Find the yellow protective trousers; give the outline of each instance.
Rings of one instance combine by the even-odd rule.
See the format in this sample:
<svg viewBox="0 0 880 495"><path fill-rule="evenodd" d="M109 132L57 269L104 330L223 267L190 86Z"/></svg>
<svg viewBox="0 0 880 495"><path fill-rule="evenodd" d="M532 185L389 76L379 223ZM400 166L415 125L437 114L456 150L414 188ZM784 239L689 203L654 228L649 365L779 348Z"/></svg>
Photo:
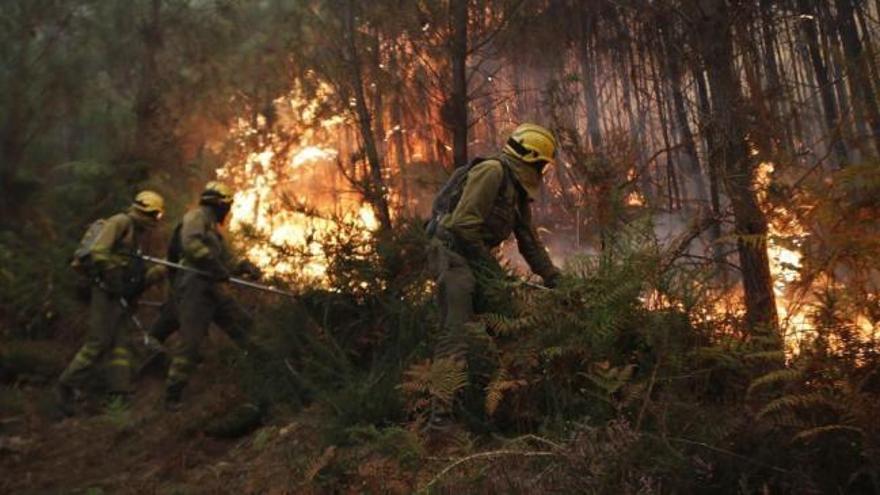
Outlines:
<svg viewBox="0 0 880 495"><path fill-rule="evenodd" d="M93 287L91 291L89 322L89 329L84 343L59 379L62 384L70 386L81 386L92 376L98 363L102 358L106 358L106 380L109 391L115 393L131 393L132 356L129 317L119 298L97 287Z"/></svg>
<svg viewBox="0 0 880 495"><path fill-rule="evenodd" d="M168 388L182 389L188 381L198 362L198 353L201 342L207 334L210 324L215 323L241 348L247 349L249 344L248 336L253 324L251 316L218 284L196 274L185 274L176 280L174 298L180 325L180 343L174 348L166 384Z"/></svg>

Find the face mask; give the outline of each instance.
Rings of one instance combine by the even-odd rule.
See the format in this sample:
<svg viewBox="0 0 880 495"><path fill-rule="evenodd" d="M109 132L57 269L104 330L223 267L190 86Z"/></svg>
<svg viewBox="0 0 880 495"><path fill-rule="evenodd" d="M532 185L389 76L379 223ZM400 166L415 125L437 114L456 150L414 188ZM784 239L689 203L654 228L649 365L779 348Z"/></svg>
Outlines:
<svg viewBox="0 0 880 495"><path fill-rule="evenodd" d="M542 177L537 168L532 165L522 162L518 162L511 168L517 181L527 194L530 200L534 201L538 196L540 190Z"/></svg>
<svg viewBox="0 0 880 495"><path fill-rule="evenodd" d="M231 204L219 204L217 205L213 205L213 208L216 215L218 223L223 224L231 208Z"/></svg>
<svg viewBox="0 0 880 495"><path fill-rule="evenodd" d="M544 175L543 174L549 162L547 161L542 161L544 160L536 162L535 161L534 165L540 175Z"/></svg>

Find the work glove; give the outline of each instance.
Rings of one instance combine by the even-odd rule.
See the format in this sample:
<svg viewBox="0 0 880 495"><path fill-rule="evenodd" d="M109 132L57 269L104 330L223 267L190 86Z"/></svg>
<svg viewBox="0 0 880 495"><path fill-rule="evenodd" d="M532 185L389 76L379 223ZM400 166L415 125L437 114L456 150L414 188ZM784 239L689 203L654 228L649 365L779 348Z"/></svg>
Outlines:
<svg viewBox="0 0 880 495"><path fill-rule="evenodd" d="M147 286L152 286L158 283L167 277L168 273L168 269L164 266L160 265L154 265L147 270L145 276L145 282Z"/></svg>
<svg viewBox="0 0 880 495"><path fill-rule="evenodd" d="M263 275L261 270L252 262L250 260L244 259L239 262L237 268L236 272L247 277L251 279L256 280L260 279Z"/></svg>
<svg viewBox="0 0 880 495"><path fill-rule="evenodd" d="M543 278L543 285L548 288L553 289L557 288L559 284L562 275L558 272L553 272L555 273L550 274Z"/></svg>

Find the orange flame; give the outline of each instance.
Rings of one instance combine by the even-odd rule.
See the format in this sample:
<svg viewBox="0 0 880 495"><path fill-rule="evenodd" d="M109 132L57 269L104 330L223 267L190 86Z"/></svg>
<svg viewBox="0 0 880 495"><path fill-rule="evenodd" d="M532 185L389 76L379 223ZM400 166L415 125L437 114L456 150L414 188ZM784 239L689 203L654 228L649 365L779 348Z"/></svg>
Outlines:
<svg viewBox="0 0 880 495"><path fill-rule="evenodd" d="M311 283L323 283L326 275L327 259L322 249L322 241L338 229L338 225L332 217L348 222L355 222L371 233L379 224L369 206L342 196L293 194L300 188L308 188L310 181L317 180L325 182L337 171L328 165L339 153L333 148L309 145L298 149L283 160L290 167L277 169L271 167L277 153L271 149L251 153L245 161L243 170L250 184L240 189L235 195L230 217L230 231L237 232L249 230L264 238L266 242L249 242L243 253L269 276L290 275ZM279 247L304 255L295 261L278 257ZM308 211L293 210L284 204L291 196ZM311 170L296 174L308 166Z"/></svg>

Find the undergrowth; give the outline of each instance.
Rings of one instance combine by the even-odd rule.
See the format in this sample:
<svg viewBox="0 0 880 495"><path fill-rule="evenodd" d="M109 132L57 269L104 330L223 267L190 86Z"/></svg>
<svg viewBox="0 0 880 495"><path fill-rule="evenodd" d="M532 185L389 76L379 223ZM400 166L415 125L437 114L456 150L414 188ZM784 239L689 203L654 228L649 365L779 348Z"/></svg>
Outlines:
<svg viewBox="0 0 880 495"><path fill-rule="evenodd" d="M437 478L422 483L421 489L451 491L476 484L492 490L514 493L554 488L563 491L641 493L704 491L811 493L878 489L877 448L878 358L871 343L838 346L851 324L842 313L829 318L831 299L816 306L817 337L796 356L786 356L773 337L748 336L740 319L706 320L713 296L699 289L709 275L705 269L668 263L666 252L639 232L618 236L612 254L572 259L557 290L543 290L512 282L504 272L495 282L509 294L481 315L463 337L476 360L431 359L437 341L437 321L424 264L424 237L418 224L407 224L394 233L354 247L341 235L328 244L330 289L307 290L296 304L280 304L270 313L264 335L271 340L272 358L260 360L270 380L254 380L272 404L313 404L323 417L325 445L378 452L410 467L429 466ZM456 439L453 457L444 465L425 459L438 435ZM345 478L345 467L321 469L322 476ZM439 430L432 428L438 407L447 423ZM475 378L473 366L480 366L486 378Z"/></svg>

